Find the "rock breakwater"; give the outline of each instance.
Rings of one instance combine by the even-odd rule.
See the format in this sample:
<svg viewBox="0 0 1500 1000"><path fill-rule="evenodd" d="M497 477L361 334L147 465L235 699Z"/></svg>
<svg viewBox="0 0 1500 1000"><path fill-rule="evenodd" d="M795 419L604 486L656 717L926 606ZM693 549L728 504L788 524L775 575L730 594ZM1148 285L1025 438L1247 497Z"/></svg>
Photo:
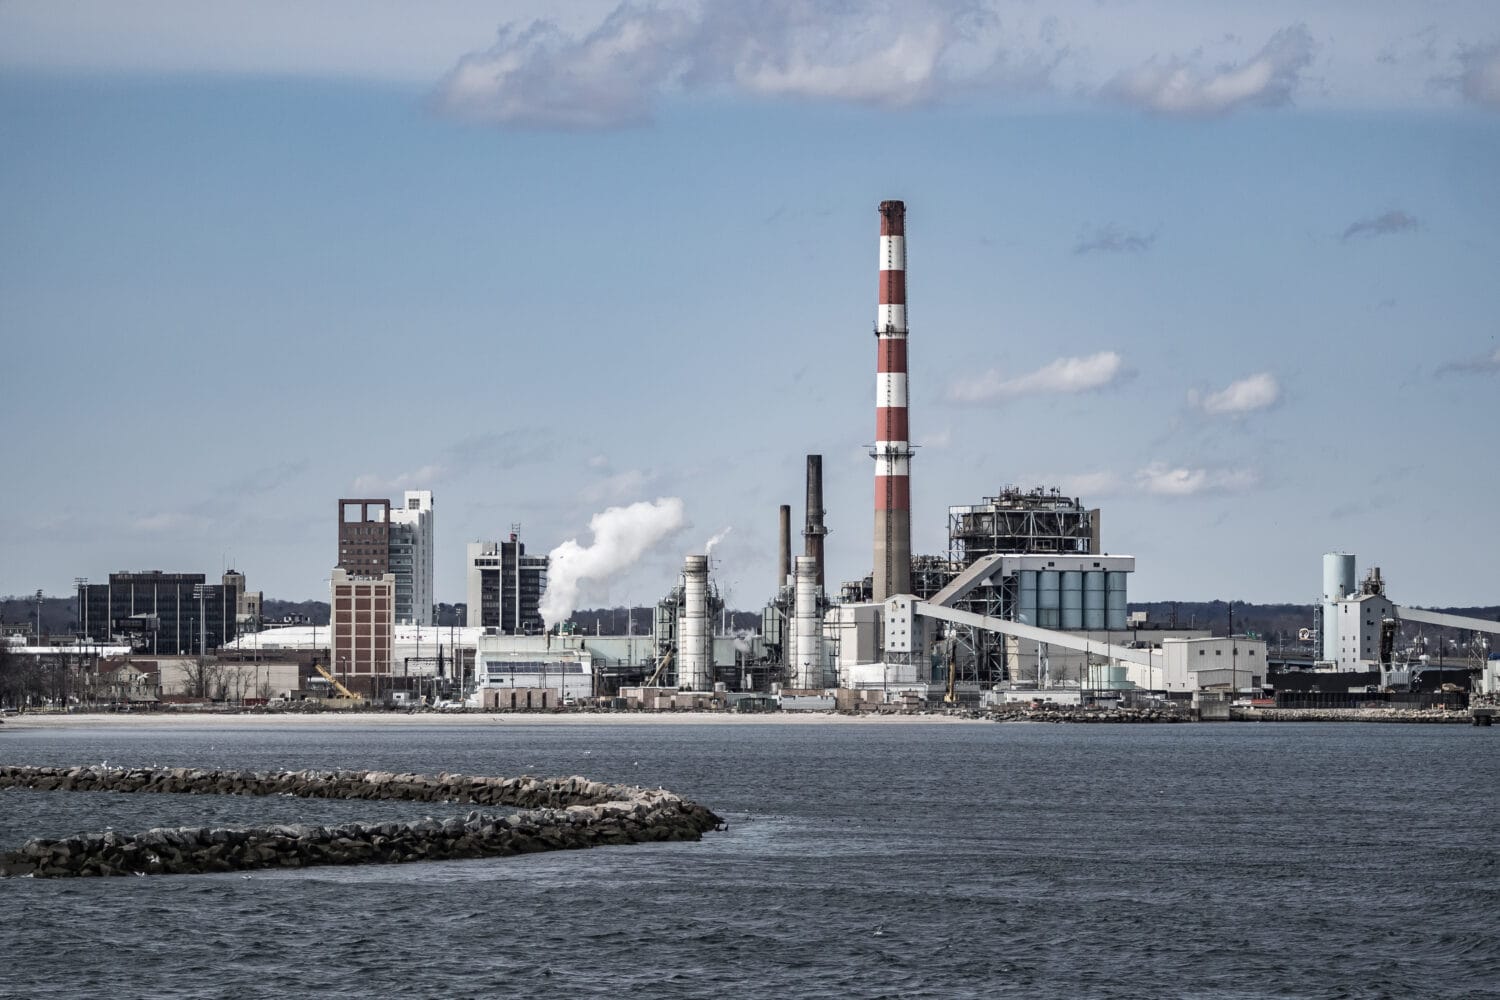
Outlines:
<svg viewBox="0 0 1500 1000"><path fill-rule="evenodd" d="M352 823L340 825L155 829L136 834L107 833L28 841L17 850L0 853L0 875L46 877L175 874L488 857L642 842L694 840L723 824L712 812L671 792L598 782L578 776L554 779L402 774L352 771L247 772L176 768L38 767L0 766L0 786L45 790L199 794L275 795L351 799L451 802L521 807L520 813L498 814L473 811L464 816L405 823Z"/></svg>

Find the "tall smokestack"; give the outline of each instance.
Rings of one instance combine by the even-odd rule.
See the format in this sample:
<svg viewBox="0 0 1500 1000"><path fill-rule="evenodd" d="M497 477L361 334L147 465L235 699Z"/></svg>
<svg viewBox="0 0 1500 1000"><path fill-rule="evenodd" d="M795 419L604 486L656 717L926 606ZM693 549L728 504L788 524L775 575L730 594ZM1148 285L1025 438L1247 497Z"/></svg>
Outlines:
<svg viewBox="0 0 1500 1000"><path fill-rule="evenodd" d="M678 624L678 688L688 690L701 691L712 689L712 639L707 618L707 598L708 556L691 554L686 557L683 570L684 596Z"/></svg>
<svg viewBox="0 0 1500 1000"><path fill-rule="evenodd" d="M787 579L791 572L791 505L781 505L779 509L779 556L778 573L776 584L777 590L787 584Z"/></svg>
<svg viewBox="0 0 1500 1000"><path fill-rule="evenodd" d="M804 532L805 544L805 555L816 560L815 578L817 586L821 591L825 584L824 554L825 550L824 538L828 532L824 524L824 515L821 464L821 455L808 455L806 461L806 519Z"/></svg>
<svg viewBox="0 0 1500 1000"><path fill-rule="evenodd" d="M911 450L908 430L906 281L906 254L904 232L904 202L887 200L878 206L881 218L879 292L877 318L876 440L871 453L875 461L875 492L873 600L882 601L893 594L911 592L910 497L909 478Z"/></svg>

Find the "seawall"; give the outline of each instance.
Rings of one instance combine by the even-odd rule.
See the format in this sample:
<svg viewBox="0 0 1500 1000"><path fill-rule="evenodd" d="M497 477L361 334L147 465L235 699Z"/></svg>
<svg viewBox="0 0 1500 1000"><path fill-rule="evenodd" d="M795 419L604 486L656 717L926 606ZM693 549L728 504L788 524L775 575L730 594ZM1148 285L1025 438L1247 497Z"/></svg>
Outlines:
<svg viewBox="0 0 1500 1000"><path fill-rule="evenodd" d="M199 794L276 795L350 799L450 802L520 807L522 811L506 815L472 811L465 816L405 823L352 823L335 826L280 825L261 828L238 827L155 829L136 834L83 834L57 840L31 839L15 851L0 853L0 875L42 877L174 874L487 857L615 844L694 840L723 824L712 812L671 792L597 782L579 776L554 779L402 774L354 771L249 772L177 768L37 767L0 766L0 786L43 790Z"/></svg>

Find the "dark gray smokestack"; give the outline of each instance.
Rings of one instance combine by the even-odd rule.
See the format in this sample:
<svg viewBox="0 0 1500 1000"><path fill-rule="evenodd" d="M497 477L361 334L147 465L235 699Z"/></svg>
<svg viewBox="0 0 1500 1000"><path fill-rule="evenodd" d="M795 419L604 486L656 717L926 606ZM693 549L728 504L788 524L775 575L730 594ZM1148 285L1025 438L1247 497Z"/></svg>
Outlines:
<svg viewBox="0 0 1500 1000"><path fill-rule="evenodd" d="M778 590L787 584L787 578L791 572L791 505L781 505L779 509L779 553L778 574L776 585Z"/></svg>
<svg viewBox="0 0 1500 1000"><path fill-rule="evenodd" d="M805 546L805 555L816 559L816 581L820 590L825 587L824 541L827 531L824 522L821 455L808 455L806 471L806 520L804 532Z"/></svg>

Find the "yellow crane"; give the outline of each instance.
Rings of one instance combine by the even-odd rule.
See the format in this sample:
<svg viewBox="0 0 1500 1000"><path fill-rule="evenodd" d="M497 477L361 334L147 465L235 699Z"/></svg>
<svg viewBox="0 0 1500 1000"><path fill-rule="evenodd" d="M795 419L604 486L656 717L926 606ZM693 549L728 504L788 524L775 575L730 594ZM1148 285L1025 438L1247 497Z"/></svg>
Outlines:
<svg viewBox="0 0 1500 1000"><path fill-rule="evenodd" d="M312 665L335 689L341 697L358 701L358 697L342 683L328 670L321 664L315 661Z"/></svg>

